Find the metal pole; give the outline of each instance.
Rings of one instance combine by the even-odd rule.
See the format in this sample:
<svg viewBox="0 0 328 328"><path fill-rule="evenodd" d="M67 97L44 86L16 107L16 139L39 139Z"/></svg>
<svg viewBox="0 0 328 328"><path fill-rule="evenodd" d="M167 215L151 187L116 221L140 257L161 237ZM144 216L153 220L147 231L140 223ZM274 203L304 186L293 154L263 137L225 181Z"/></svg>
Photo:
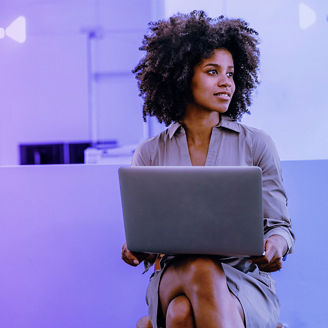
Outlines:
<svg viewBox="0 0 328 328"><path fill-rule="evenodd" d="M97 113L95 103L94 91L93 70L93 56L92 41L95 37L95 31L91 30L87 32L87 67L88 87L87 85L88 91L88 107L89 129L89 136L93 148L96 145L98 140L97 125Z"/></svg>

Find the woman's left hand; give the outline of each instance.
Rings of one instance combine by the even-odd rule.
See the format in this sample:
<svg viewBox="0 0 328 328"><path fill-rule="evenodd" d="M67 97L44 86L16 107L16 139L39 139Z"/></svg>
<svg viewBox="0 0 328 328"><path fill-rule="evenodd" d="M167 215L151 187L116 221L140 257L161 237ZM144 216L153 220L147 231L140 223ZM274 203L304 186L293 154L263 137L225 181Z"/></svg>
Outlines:
<svg viewBox="0 0 328 328"><path fill-rule="evenodd" d="M263 256L250 258L252 262L258 265L258 266L261 271L272 272L280 270L282 267L283 256L287 253L287 242L282 236L278 235L273 235L265 240L265 255Z"/></svg>

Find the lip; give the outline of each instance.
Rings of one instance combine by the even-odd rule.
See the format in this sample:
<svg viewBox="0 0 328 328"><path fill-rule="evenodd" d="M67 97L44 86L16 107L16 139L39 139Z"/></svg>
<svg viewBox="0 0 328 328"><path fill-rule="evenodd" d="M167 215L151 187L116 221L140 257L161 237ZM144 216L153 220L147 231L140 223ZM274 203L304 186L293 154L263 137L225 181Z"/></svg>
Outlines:
<svg viewBox="0 0 328 328"><path fill-rule="evenodd" d="M231 98L231 93L227 91L220 91L218 92L217 92L213 94L214 96L226 99L228 95L229 98Z"/></svg>
<svg viewBox="0 0 328 328"><path fill-rule="evenodd" d="M231 101L231 93L226 91L221 91L223 92L218 92L214 94L214 96L218 101L229 102Z"/></svg>

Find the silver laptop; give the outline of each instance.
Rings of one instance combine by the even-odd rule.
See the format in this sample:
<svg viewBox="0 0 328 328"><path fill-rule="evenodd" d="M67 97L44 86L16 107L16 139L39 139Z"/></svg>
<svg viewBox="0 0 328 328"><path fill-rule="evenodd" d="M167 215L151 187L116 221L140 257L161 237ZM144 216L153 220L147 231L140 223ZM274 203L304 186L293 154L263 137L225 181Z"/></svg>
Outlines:
<svg viewBox="0 0 328 328"><path fill-rule="evenodd" d="M125 167L119 169L119 175L124 223L127 245L130 251L171 254L201 254L231 256L258 256L263 254L264 249L263 234L264 236L262 201L262 172L259 167L239 166L209 167L159 167L144 167Z"/></svg>

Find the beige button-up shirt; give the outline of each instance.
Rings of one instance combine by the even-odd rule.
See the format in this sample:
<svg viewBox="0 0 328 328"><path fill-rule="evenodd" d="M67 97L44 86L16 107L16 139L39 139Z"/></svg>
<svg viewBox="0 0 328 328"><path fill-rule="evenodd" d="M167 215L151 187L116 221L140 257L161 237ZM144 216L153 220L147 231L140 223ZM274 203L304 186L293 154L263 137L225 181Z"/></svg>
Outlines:
<svg viewBox="0 0 328 328"><path fill-rule="evenodd" d="M292 251L294 243L294 236L291 230L291 222L288 214L287 205L287 199L283 184L280 165L280 160L272 139L265 133L258 129L247 126L229 118L229 117L221 115L221 119L218 125L213 127L207 156L205 166L236 166L240 165L257 166L262 169L263 191L264 229L264 237L267 238L274 234L281 235L287 241L288 247L288 253ZM186 134L183 126L179 123L175 123L160 134L145 141L138 146L133 156L132 165L137 166L192 166L188 149ZM247 262L240 259L235 259L231 264L245 272L251 270Z"/></svg>

